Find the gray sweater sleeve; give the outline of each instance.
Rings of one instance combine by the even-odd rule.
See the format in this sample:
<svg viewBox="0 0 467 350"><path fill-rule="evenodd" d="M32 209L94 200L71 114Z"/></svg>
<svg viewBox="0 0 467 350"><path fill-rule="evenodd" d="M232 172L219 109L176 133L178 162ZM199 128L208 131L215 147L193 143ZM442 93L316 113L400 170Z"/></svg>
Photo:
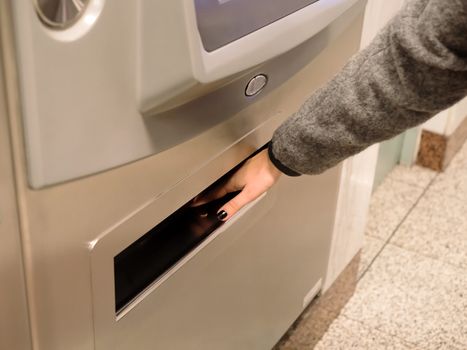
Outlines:
<svg viewBox="0 0 467 350"><path fill-rule="evenodd" d="M297 112L275 131L269 147L270 158L277 167L288 175L317 174L335 165L342 160L361 151L372 144L392 137L405 130L423 122L467 95L467 0L410 0L395 18L382 30L368 47L356 54L332 80L313 94Z"/></svg>

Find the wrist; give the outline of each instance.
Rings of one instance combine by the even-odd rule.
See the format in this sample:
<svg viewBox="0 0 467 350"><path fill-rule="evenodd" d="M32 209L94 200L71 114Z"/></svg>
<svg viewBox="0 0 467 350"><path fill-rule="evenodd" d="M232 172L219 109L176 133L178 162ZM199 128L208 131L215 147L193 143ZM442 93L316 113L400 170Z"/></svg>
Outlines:
<svg viewBox="0 0 467 350"><path fill-rule="evenodd" d="M264 150L265 154L266 161L267 163L267 167L270 174L275 178L281 177L280 176L284 173L278 169L271 160L268 154L268 150Z"/></svg>
<svg viewBox="0 0 467 350"><path fill-rule="evenodd" d="M280 161L276 158L273 152L272 142L269 142L267 150L268 159L270 164L278 171L289 176L293 176L294 177L302 175L286 166Z"/></svg>

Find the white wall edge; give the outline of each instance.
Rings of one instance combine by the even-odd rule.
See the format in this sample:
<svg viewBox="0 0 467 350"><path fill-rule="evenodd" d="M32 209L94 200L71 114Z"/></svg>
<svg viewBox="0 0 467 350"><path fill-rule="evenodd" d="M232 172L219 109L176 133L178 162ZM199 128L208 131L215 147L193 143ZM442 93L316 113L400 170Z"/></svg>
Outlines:
<svg viewBox="0 0 467 350"><path fill-rule="evenodd" d="M342 171L332 240L327 273L324 283L323 290L327 290L359 251L362 247L369 206L372 192L375 172L378 155L379 145L374 145L361 153L345 161ZM369 0L366 8L361 41L361 47L368 45L377 33L393 16L403 6L404 0L387 1L383 0Z"/></svg>

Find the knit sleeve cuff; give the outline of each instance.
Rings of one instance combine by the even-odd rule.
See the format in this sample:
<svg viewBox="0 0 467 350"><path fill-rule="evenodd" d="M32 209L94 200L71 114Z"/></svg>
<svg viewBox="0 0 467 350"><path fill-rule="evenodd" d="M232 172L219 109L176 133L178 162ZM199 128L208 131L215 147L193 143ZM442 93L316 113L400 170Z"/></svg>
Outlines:
<svg viewBox="0 0 467 350"><path fill-rule="evenodd" d="M273 143L269 142L268 147L268 154L271 161L277 169L281 171L283 173L289 176L296 177L301 175L301 174L289 168L280 162L275 156L272 149L272 144Z"/></svg>

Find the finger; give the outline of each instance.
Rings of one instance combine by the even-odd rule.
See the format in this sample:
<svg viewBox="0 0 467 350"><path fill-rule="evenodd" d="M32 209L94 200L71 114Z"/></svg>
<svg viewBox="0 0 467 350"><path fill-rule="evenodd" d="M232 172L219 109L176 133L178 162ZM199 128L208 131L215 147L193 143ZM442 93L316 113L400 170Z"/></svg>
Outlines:
<svg viewBox="0 0 467 350"><path fill-rule="evenodd" d="M228 220L233 216L246 205L258 198L262 193L257 191L255 192L251 191L249 187L245 187L239 194L220 208L217 214L219 220L224 221Z"/></svg>
<svg viewBox="0 0 467 350"><path fill-rule="evenodd" d="M205 193L203 193L194 198L193 202L191 204L192 207L196 207L210 202L219 198L223 197L227 194L236 190L230 187L232 186L228 183L224 184L216 187L209 191Z"/></svg>

